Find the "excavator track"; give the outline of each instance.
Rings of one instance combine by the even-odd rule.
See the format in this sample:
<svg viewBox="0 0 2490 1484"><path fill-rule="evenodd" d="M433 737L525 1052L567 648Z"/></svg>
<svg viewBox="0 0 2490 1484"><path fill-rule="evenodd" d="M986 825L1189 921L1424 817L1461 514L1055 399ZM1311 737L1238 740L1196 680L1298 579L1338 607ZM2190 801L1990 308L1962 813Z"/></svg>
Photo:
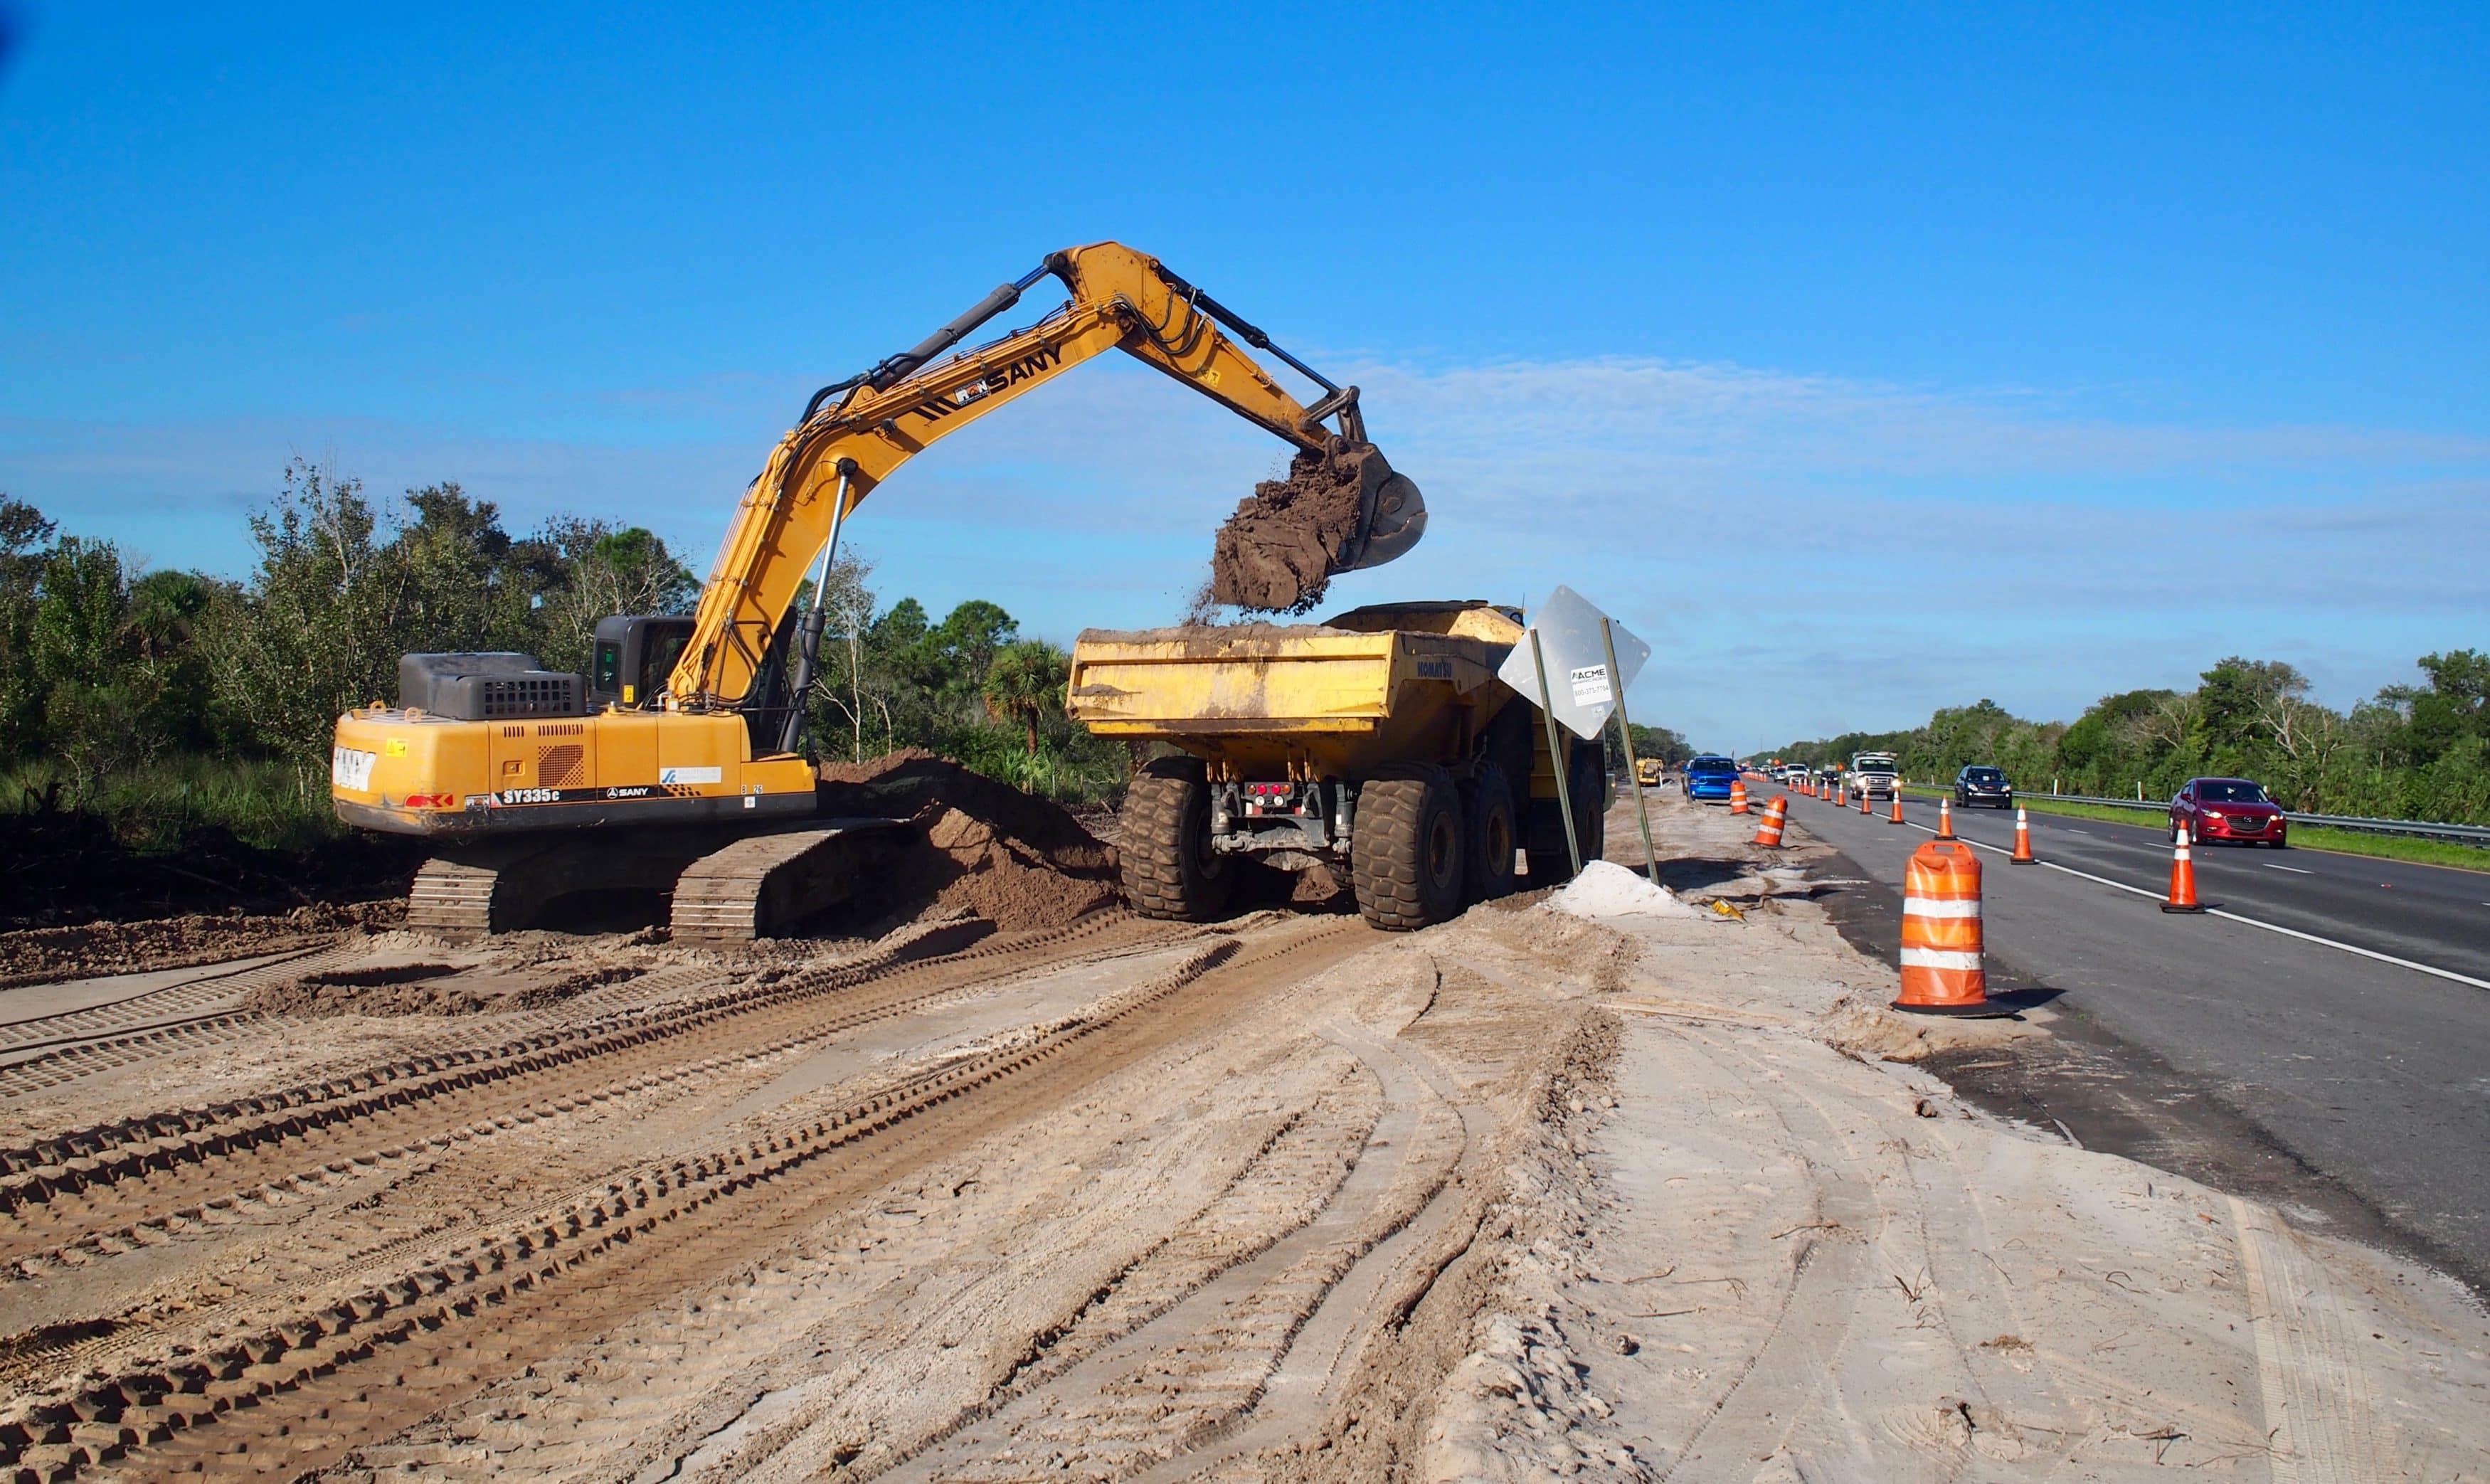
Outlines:
<svg viewBox="0 0 2490 1484"><path fill-rule="evenodd" d="M854 893L906 824L883 819L849 819L742 839L700 858L677 879L672 898L671 928L675 942L746 943L772 933Z"/></svg>
<svg viewBox="0 0 2490 1484"><path fill-rule="evenodd" d="M501 871L494 866L435 856L421 866L411 887L405 925L453 938L480 937L492 930L492 899Z"/></svg>
<svg viewBox="0 0 2490 1484"><path fill-rule="evenodd" d="M635 827L482 841L448 849L424 862L411 887L406 924L457 942L534 926L553 901L581 892L639 891L671 897L671 926L682 941L736 944L773 935L858 890L909 824L885 817L804 821L752 830L722 827Z"/></svg>

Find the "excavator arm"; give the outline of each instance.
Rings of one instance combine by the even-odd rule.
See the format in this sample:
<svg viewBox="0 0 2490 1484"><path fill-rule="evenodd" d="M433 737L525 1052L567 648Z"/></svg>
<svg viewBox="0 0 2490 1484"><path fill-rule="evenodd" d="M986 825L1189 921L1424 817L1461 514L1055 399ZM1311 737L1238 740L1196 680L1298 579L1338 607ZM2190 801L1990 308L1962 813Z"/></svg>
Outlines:
<svg viewBox="0 0 2490 1484"><path fill-rule="evenodd" d="M1117 244L1100 243L1054 253L1026 278L1001 287L918 346L816 394L799 423L782 438L745 495L700 598L693 632L670 679L671 706L691 712L734 709L751 690L816 553L828 560L843 520L897 468L931 444L1109 349L1122 349L1311 454L1370 455L1354 387L1339 388L1269 341L1267 336L1149 257ZM1414 544L1424 521L1414 488L1401 480L1393 512L1380 521L1371 505L1336 557L1336 570L1377 565ZM954 357L951 349L1050 273L1068 287L1069 302L1031 327ZM1325 390L1311 407L1299 403L1222 329L1257 348L1269 351ZM1338 436L1323 424L1337 417Z"/></svg>

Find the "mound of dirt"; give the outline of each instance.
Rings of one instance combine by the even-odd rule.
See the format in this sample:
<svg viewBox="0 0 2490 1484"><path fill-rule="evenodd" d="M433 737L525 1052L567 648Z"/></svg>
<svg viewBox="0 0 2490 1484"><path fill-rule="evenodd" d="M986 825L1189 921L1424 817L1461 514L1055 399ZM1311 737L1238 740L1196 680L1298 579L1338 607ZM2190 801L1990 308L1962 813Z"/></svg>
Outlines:
<svg viewBox="0 0 2490 1484"><path fill-rule="evenodd" d="M1388 464L1372 445L1354 445L1320 453L1302 451L1291 460L1287 480L1261 481L1217 533L1209 583L1202 596L1207 602L1259 611L1306 613L1320 599L1346 546L1357 534L1364 511L1373 509L1375 494L1392 474Z"/></svg>
<svg viewBox="0 0 2490 1484"><path fill-rule="evenodd" d="M459 1015L484 1009L489 1001L470 989L438 981L456 975L458 969L447 964L420 963L307 975L256 988L240 1002L246 1008L293 1016L377 1015Z"/></svg>
<svg viewBox="0 0 2490 1484"><path fill-rule="evenodd" d="M1070 812L922 749L907 749L862 765L826 765L821 770L820 813L825 816L878 815L910 819L922 829L924 845L903 853L866 905L893 918L966 910L1010 933L1054 927L1120 899L1115 852L1088 832Z"/></svg>
<svg viewBox="0 0 2490 1484"><path fill-rule="evenodd" d="M187 916L128 922L98 922L0 933L0 987L182 967L312 946L351 931L382 929L403 918L403 901L306 906L276 916Z"/></svg>

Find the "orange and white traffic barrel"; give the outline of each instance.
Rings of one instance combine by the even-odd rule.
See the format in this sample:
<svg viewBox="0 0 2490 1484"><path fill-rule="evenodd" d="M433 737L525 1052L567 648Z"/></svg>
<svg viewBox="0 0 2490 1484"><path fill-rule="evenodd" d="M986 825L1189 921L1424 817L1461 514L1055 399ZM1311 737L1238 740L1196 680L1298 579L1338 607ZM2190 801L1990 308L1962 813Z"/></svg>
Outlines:
<svg viewBox="0 0 2490 1484"><path fill-rule="evenodd" d="M1959 841L1932 840L1923 843L1910 858L1905 878L1899 959L1901 992L1893 1008L1921 1013L1973 1015L2000 1013L1985 997L1981 867L1973 848Z"/></svg>
<svg viewBox="0 0 2490 1484"><path fill-rule="evenodd" d="M1773 848L1781 847L1787 805L1787 796L1776 796L1766 806L1760 819L1757 831L1752 842L1755 846Z"/></svg>
<svg viewBox="0 0 2490 1484"><path fill-rule="evenodd" d="M1751 808L1748 794L1743 778L1733 779L1730 788L1728 812L1732 815L1750 814Z"/></svg>

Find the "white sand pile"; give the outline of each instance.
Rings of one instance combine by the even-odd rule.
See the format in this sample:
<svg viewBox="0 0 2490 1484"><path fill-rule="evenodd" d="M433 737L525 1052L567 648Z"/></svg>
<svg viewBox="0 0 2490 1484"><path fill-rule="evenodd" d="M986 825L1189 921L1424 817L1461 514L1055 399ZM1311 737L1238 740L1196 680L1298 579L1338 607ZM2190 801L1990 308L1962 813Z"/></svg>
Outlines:
<svg viewBox="0 0 2490 1484"><path fill-rule="evenodd" d="M1701 913L1652 883L1644 876L1609 860L1589 861L1576 879L1545 900L1542 906L1586 918L1600 919L1626 917L1702 917Z"/></svg>

